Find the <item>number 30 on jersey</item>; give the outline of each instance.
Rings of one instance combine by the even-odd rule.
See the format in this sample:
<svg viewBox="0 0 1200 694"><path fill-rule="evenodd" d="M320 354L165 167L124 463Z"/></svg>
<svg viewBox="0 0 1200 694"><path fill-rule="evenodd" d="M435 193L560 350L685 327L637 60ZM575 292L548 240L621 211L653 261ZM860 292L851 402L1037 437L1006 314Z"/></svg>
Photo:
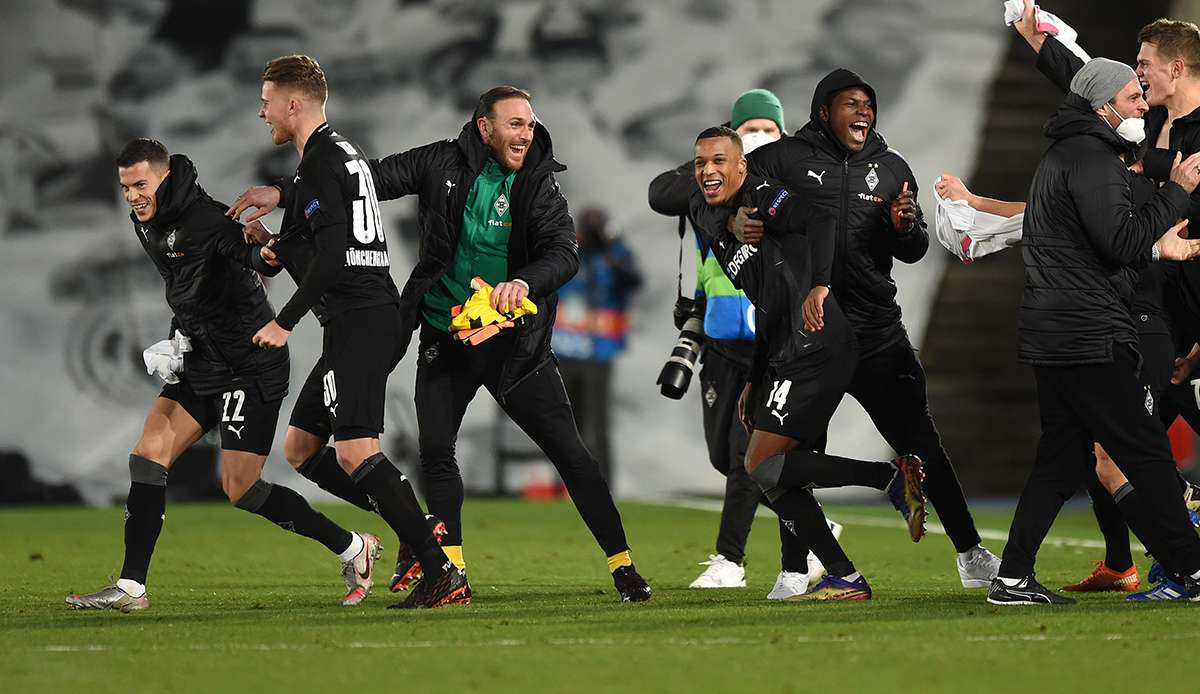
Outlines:
<svg viewBox="0 0 1200 694"><path fill-rule="evenodd" d="M344 163L350 173L357 176L359 187L358 197L352 201L352 228L355 239L360 243L365 245L384 241L384 234L374 182L368 165L349 142L336 142L342 149L355 158Z"/></svg>

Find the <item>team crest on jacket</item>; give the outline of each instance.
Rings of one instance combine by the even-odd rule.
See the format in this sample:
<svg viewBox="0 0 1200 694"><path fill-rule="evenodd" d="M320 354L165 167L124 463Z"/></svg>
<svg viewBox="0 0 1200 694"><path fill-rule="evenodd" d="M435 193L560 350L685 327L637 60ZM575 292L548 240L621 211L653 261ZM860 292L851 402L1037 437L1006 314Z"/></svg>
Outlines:
<svg viewBox="0 0 1200 694"><path fill-rule="evenodd" d="M439 355L439 351L436 344L432 344L425 350L424 358L427 364L431 364Z"/></svg>
<svg viewBox="0 0 1200 694"><path fill-rule="evenodd" d="M876 170L879 165L876 163L869 163L869 170L865 178L865 182L866 182L870 191L874 191L880 180Z"/></svg>
<svg viewBox="0 0 1200 694"><path fill-rule="evenodd" d="M1146 389L1146 397L1144 403L1144 405L1150 415L1153 416L1154 414L1154 400L1151 392L1148 386Z"/></svg>
<svg viewBox="0 0 1200 694"><path fill-rule="evenodd" d="M502 192L496 200L494 204L494 208L498 216L503 216L509 208L509 202L504 194Z"/></svg>
<svg viewBox="0 0 1200 694"><path fill-rule="evenodd" d="M171 231L167 237L166 242L170 250L174 250L175 243L176 239L176 230Z"/></svg>
<svg viewBox="0 0 1200 694"><path fill-rule="evenodd" d="M713 384L710 384L704 396L706 402L709 407L713 406L718 398L718 394Z"/></svg>

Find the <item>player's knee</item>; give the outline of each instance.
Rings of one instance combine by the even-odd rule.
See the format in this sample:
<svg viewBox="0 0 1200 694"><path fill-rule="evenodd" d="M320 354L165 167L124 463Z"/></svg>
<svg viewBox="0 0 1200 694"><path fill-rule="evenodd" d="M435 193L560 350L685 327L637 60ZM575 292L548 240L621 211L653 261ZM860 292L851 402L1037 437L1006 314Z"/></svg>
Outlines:
<svg viewBox="0 0 1200 694"><path fill-rule="evenodd" d="M131 452L132 454L155 462L166 467L171 463L170 456L170 447L165 437L158 435L143 434Z"/></svg>
<svg viewBox="0 0 1200 694"><path fill-rule="evenodd" d="M310 442L299 437L289 436L285 438L283 452L286 460L293 468L298 469L308 460L320 450L321 446L312 446Z"/></svg>
<svg viewBox="0 0 1200 694"><path fill-rule="evenodd" d="M222 487L224 492L230 503L237 505L246 493L260 478L257 473L243 472L241 473L223 473L222 478Z"/></svg>

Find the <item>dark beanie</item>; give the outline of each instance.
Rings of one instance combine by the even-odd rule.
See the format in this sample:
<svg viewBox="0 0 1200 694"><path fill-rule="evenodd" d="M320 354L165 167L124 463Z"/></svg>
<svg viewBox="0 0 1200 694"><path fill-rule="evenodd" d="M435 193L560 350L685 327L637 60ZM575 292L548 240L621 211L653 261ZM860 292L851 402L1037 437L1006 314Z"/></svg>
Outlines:
<svg viewBox="0 0 1200 694"><path fill-rule="evenodd" d="M735 102L732 109L730 120L730 127L736 129L746 121L757 118L764 118L774 121L782 133L785 129L783 108L777 96L767 89L752 89L742 94Z"/></svg>

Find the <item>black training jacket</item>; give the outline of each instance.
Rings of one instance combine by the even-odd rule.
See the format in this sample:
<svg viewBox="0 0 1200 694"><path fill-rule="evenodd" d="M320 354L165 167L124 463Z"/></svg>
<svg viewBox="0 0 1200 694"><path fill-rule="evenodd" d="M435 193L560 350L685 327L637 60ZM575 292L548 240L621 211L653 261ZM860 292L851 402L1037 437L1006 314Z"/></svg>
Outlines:
<svg viewBox="0 0 1200 694"><path fill-rule="evenodd" d="M538 122L524 165L513 181L511 207L513 225L508 243L508 264L510 279L521 279L530 286L529 298L538 306L538 312L517 329L510 356L505 360L499 377L500 401L527 376L554 358L550 346L557 305L557 290L577 273L578 254L573 221L554 174L567 169L554 159L551 138L544 126ZM450 267L459 244L466 196L490 154L473 120L465 125L457 139L444 140L369 162L380 201L418 194L419 253L417 263L400 294L402 320L410 330L419 327L423 297Z"/></svg>
<svg viewBox="0 0 1200 694"><path fill-rule="evenodd" d="M1142 268L1149 262L1153 243L1188 209L1188 196L1178 184L1166 183L1144 206L1136 207L1131 190L1132 175L1119 156L1131 147L1077 95L1070 94L1044 128L1052 142L1033 176L1024 222L1022 252L1027 270L1019 320L1019 360L1032 365L1061 366L1112 362L1113 342L1138 344L1132 317L1110 277L1126 267Z"/></svg>
<svg viewBox="0 0 1200 694"><path fill-rule="evenodd" d="M219 392L237 384L257 384L265 401L285 397L288 381L288 350L262 350L251 343L252 336L275 316L256 271L271 276L279 271L262 262L258 247L244 243L241 224L224 216L226 206L210 198L197 182L197 171L187 156L177 154L170 157L170 171L156 192L157 214L149 222L141 223L131 214L137 236L165 282L166 300L173 313L172 332L177 328L189 338L193 349L184 356L184 376L193 390L201 395Z"/></svg>
<svg viewBox="0 0 1200 694"><path fill-rule="evenodd" d="M759 147L747 157L752 172L779 181L818 208L834 216L837 222L831 287L856 334L860 355L864 358L907 338L896 299L897 288L890 274L894 259L913 264L924 256L928 247L927 224L919 208L914 228L903 234L894 229L890 220L890 207L905 182L914 195L919 191L914 175L902 155L890 148L872 125L863 150L853 154L839 142L819 116L819 109L832 93L851 87L863 87L875 101L874 90L855 73L839 68L818 82L812 101L810 121L794 135Z"/></svg>
<svg viewBox="0 0 1200 694"><path fill-rule="evenodd" d="M1183 327L1185 331L1197 336L1192 340L1200 339L1200 324L1187 314L1200 318L1200 313L1187 310L1179 289L1180 263L1164 261L1150 264L1136 272L1128 271L1110 278L1119 288L1130 292L1127 302L1134 315L1139 331L1144 334L1173 334L1172 327ZM1170 160L1164 151L1149 149L1157 139L1167 119L1167 108L1160 106L1150 109L1145 118L1147 139L1134 157L1143 159L1148 176L1135 176L1130 180L1135 208L1152 199L1158 187L1152 177L1162 182L1169 178ZM1048 37L1037 57L1037 68L1066 95L1070 90L1070 82L1084 62L1054 37ZM1200 129L1186 124L1194 115L1176 120L1171 135L1172 144L1184 138L1191 140L1196 148L1191 151L1200 151ZM1194 202L1198 218L1200 222L1200 205ZM1200 311L1200 292L1195 305ZM1198 325L1189 330L1188 325ZM1200 124L1199 118L1192 123Z"/></svg>
<svg viewBox="0 0 1200 694"><path fill-rule="evenodd" d="M804 328L802 305L813 286L827 285L833 254L835 220L831 216L814 208L778 182L750 174L745 180L731 206L711 207L698 187L690 197L689 216L735 286L744 291L756 308L756 352L750 374L751 382L760 382L768 367L776 374L786 377L800 369L805 361L820 350L833 351L832 357L854 354L854 335L834 295L827 297L824 306L824 328L813 333ZM739 242L726 228L728 218L737 206L757 207L762 213L765 235L757 246Z"/></svg>

